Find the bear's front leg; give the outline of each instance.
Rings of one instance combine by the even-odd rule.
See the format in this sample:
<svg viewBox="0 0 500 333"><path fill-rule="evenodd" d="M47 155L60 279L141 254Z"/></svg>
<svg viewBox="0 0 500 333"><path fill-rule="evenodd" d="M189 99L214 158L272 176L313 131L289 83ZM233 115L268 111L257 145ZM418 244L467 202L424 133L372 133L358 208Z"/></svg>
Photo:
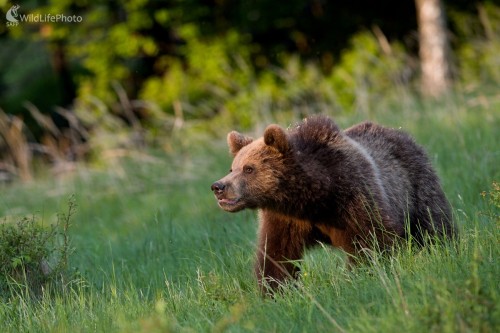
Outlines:
<svg viewBox="0 0 500 333"><path fill-rule="evenodd" d="M263 292L269 288L273 290L277 289L282 282L288 278L296 278L298 271L295 261L301 259L305 248L309 247L317 243L313 236L313 226L307 221L302 220L268 211L264 210L260 212L260 225L259 225L256 273L260 287Z"/></svg>

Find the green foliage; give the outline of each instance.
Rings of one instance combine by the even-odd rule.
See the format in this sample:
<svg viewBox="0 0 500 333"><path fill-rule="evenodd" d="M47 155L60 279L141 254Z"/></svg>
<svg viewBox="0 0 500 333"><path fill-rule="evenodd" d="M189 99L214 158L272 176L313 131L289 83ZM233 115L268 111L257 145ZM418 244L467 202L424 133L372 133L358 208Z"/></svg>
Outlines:
<svg viewBox="0 0 500 333"><path fill-rule="evenodd" d="M14 225L3 223L0 236L1 240L0 259L2 270L2 290L7 289L7 285L8 279L12 277L21 282L26 274L26 279L33 280L34 283L40 283L44 276L42 266L46 265L46 259L50 253L45 243L46 235L42 227L37 224L34 219L25 218L18 222Z"/></svg>
<svg viewBox="0 0 500 333"><path fill-rule="evenodd" d="M144 1L128 1L122 8L128 17L127 21L117 20L114 13L101 6L93 7L85 16L88 24L82 26L77 33L73 33L69 41L69 54L73 57L82 59L82 65L87 71L88 75L82 75L78 78L79 86L78 96L82 99L97 98L109 105L116 101L116 96L113 92L111 83L115 81L128 84L128 80L137 69L135 58L154 56L158 51L156 43L152 37L139 33L140 30L151 26L152 22L145 12L138 10Z"/></svg>
<svg viewBox="0 0 500 333"><path fill-rule="evenodd" d="M497 181L493 181L491 186L491 190L487 192L485 191L481 192L481 196L485 199L487 199L489 209L483 214L490 217L496 221L496 223L500 223L500 185Z"/></svg>
<svg viewBox="0 0 500 333"><path fill-rule="evenodd" d="M14 286L22 286L37 296L48 282L56 280L67 274L68 256L70 248L68 230L71 219L75 211L75 200L70 199L67 213L59 215L57 223L47 228L37 221L35 216L23 218L15 222L5 220L0 225L0 297L4 298L9 296Z"/></svg>
<svg viewBox="0 0 500 333"><path fill-rule="evenodd" d="M257 117L271 117L272 113L282 110L290 111L299 117L309 113L323 111L325 104L334 104L339 111L351 112L354 110L368 112L372 103L401 84L401 78L406 67L406 56L401 46L396 43L390 46L390 54L385 54L373 33L364 32L354 36L350 47L342 56L340 61L331 74L326 75L312 62L304 63L298 56L282 56L280 66L264 72L256 72L251 65L251 45L245 44L235 31L223 37L205 41L199 39L199 33L193 28L185 30L184 38L187 42L184 48L187 59L175 61L162 78L147 79L140 97L145 100L157 101L161 109L173 111L175 103L179 102L186 114L186 118L204 118L215 117L212 122L218 126L237 126L246 130L256 124L251 120Z"/></svg>
<svg viewBox="0 0 500 333"><path fill-rule="evenodd" d="M490 203L496 207L496 208L500 209L500 184L497 182L493 182L492 185L492 189L489 193L489 199Z"/></svg>
<svg viewBox="0 0 500 333"><path fill-rule="evenodd" d="M449 17L456 28L459 42L456 52L456 58L458 62L459 70L459 77L464 84L476 86L486 82L499 84L500 80L500 60L498 56L500 52L500 7L492 2L486 2L485 4L478 6L479 12L477 16L472 16L466 12L452 11Z"/></svg>
<svg viewBox="0 0 500 333"><path fill-rule="evenodd" d="M164 58L164 77L152 77L146 81L140 94L141 99L155 101L163 109L173 113L173 104L180 101L186 108L186 118L203 118L213 115L221 105L221 101L229 99L236 92L246 88L254 75L249 66L237 67L236 61L245 62L249 61L248 48L236 32L230 32L222 37L209 40L202 40L201 34L195 26L186 24L180 32L180 36L186 41L186 45L182 47L181 52L185 56L181 59L170 57Z"/></svg>
<svg viewBox="0 0 500 333"><path fill-rule="evenodd" d="M370 105L383 96L396 89L393 88L408 82L403 82L403 74L405 70L412 70L408 67L407 60L407 56L402 45L399 43L387 44L388 49L384 50L373 34L368 32L362 32L353 36L350 42L350 47L342 52L339 63L335 66L329 79L332 85L333 90L337 97L338 104L345 110L361 110L366 112Z"/></svg>
<svg viewBox="0 0 500 333"><path fill-rule="evenodd" d="M181 31L186 44L182 49L185 58L164 57L164 77L152 77L146 80L135 103L142 103L142 112L148 115L142 122L145 132L151 137L156 137L156 133L166 133L170 128L161 128L162 124L173 123L177 120L204 120L203 130L213 131L236 126L242 129L249 129L256 125L254 120L258 118L270 118L272 114L280 110L287 110L298 117L314 112L320 112L333 103L339 111L363 110L367 112L371 101L361 100L364 96L382 94L397 85L396 79L403 70L405 65L402 59L395 61L401 54L395 51L390 55L384 55L372 34L365 33L359 41L352 43L358 46L339 65L339 69L327 78L314 63L305 63L295 56L283 57L281 66L258 74L251 65L250 55L252 46L248 44L235 32L209 40L203 40L195 26L187 26ZM123 120L123 113L110 110L106 102L96 98L80 99L76 110L78 115L93 131L90 143L112 144L113 140L103 140L99 133L108 133L114 137L118 133L126 133L128 126ZM369 67L376 67L380 69L367 75ZM362 47L365 43L371 45L373 49L367 50ZM115 129L110 132L108 124ZM392 50L399 50L396 44ZM355 59L354 63L346 59ZM385 83L376 85L376 81Z"/></svg>

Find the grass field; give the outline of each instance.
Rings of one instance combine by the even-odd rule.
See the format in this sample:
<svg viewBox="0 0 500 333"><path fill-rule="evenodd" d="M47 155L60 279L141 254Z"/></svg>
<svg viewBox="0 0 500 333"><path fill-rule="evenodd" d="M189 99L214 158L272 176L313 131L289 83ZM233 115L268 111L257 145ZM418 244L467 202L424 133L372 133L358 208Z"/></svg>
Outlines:
<svg viewBox="0 0 500 333"><path fill-rule="evenodd" d="M14 184L0 188L0 216L21 216L35 214L46 224L56 222L56 214L66 210L68 198L73 193L78 206L70 231L73 250L69 264L77 273L73 280L51 291L51 287L40 297L32 299L22 287L13 288L10 297L0 301L0 332L11 332L276 332L500 332L500 223L497 209L482 192L492 191L492 181L500 181L500 97L463 94L442 102L424 103L412 98L403 99L396 104L375 106L371 115L332 115L343 128L366 118L393 127L400 127L414 135L430 154L454 210L454 217L461 231L457 246L446 244L421 251L403 248L392 258L377 258L352 270L346 270L343 253L326 247L309 252L302 263L302 277L298 286L285 288L283 294L273 298L261 298L252 273L256 230L256 213L248 211L232 215L218 209L209 185L228 171L230 160L222 132L219 139L187 137L174 153L130 153L107 168L95 169L82 166L72 176L55 180L46 179L27 184ZM276 117L284 127L297 118L283 113Z"/></svg>

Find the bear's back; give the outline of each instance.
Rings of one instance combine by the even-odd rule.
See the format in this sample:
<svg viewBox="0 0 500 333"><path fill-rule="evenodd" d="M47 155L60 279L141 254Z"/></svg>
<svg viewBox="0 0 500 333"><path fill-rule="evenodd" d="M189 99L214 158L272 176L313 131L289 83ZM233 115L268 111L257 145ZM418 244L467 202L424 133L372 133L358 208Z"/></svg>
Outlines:
<svg viewBox="0 0 500 333"><path fill-rule="evenodd" d="M427 179L432 178L432 182L437 180L428 157L424 150L407 134L401 131L385 127L368 122L364 122L345 130L344 134L362 148L373 160L377 168L382 181L388 191L399 195L406 193L411 196L413 188L420 179Z"/></svg>
<svg viewBox="0 0 500 333"><path fill-rule="evenodd" d="M447 233L451 225L451 213L449 205L442 191L439 180L424 149L417 144L408 134L398 130L384 127L369 122L365 122L345 130L344 134L362 147L373 160L376 166L388 200L389 206L401 221L409 216L411 224L419 224L419 228L427 230L434 228L444 228ZM412 234L417 235L418 231L412 229ZM430 210L433 216L429 218ZM435 225L431 226L433 218Z"/></svg>
<svg viewBox="0 0 500 333"><path fill-rule="evenodd" d="M407 208L412 205L414 195L413 190L413 180L410 160L421 154L418 148L412 140L408 136L403 133L374 124L366 122L354 126L344 131L345 135L352 140L352 145L358 150L362 151L366 158L371 160L374 166L376 175L378 182L382 187L386 202L391 211L391 216L396 220L400 221L404 220Z"/></svg>

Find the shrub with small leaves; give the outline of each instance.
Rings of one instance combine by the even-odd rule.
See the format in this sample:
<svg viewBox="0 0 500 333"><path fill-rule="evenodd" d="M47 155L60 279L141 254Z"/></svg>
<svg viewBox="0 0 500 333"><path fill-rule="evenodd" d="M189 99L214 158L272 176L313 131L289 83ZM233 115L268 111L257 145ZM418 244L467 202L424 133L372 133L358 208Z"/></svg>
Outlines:
<svg viewBox="0 0 500 333"><path fill-rule="evenodd" d="M68 212L58 215L57 223L50 226L45 226L34 216L22 218L13 222L4 221L0 221L0 297L9 297L12 286L21 286L26 288L35 295L40 293L47 283L58 280L66 274L67 270L68 256L70 248L68 233L71 219L75 212L76 206L73 196L68 201Z"/></svg>
<svg viewBox="0 0 500 333"><path fill-rule="evenodd" d="M498 222L500 222L500 183L496 181L492 181L492 187L489 192L484 191L480 194L484 199L488 198L489 211L485 213L483 211L483 214L493 218Z"/></svg>

